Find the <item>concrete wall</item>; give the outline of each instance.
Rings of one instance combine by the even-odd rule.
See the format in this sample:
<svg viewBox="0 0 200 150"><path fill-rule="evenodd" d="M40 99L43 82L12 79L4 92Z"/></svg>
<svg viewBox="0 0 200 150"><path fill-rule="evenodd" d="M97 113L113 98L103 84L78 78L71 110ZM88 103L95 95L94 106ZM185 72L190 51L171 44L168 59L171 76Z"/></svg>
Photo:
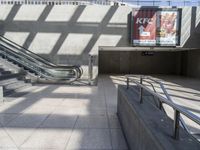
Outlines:
<svg viewBox="0 0 200 150"><path fill-rule="evenodd" d="M99 46L107 46L126 47L130 46L128 41L127 30L127 15L132 9L131 7L123 6L108 6L90 5L86 6L72 5L0 5L0 34L12 40L30 50L44 57L57 64L81 65L84 70L84 76L87 77L88 73L88 55L92 54L97 56L95 61L94 76L96 77L98 73L98 54ZM100 62L100 72L105 73L165 73L176 74L180 71L176 69L179 64L179 59L176 53L172 54L173 53L156 53L156 55L151 57L143 57L138 53L126 52L112 53L106 52L101 54L99 62ZM199 41L200 29L199 23L200 19L200 8L184 7L182 15L181 45L185 47L200 47ZM111 69L108 68L109 65Z"/></svg>
<svg viewBox="0 0 200 150"><path fill-rule="evenodd" d="M181 127L179 131L180 139L178 140L173 139L172 134L173 125L173 121L169 118L161 111L149 102L149 96L145 96L143 104L139 104L139 94L132 89L137 88L132 86L131 90L127 90L125 86L119 86L118 91L118 107L117 111L119 119L127 141L130 150L191 150L189 149L195 150L199 150L200 146L199 142L196 141L188 134Z"/></svg>
<svg viewBox="0 0 200 150"><path fill-rule="evenodd" d="M192 51L182 52L182 75L188 76L191 77L200 78L200 50L196 50Z"/></svg>
<svg viewBox="0 0 200 150"><path fill-rule="evenodd" d="M199 44L200 34L200 7L183 7L182 10L181 30L181 37L180 41L181 43L181 47L194 48L200 48L200 42Z"/></svg>
<svg viewBox="0 0 200 150"><path fill-rule="evenodd" d="M154 52L152 56L144 56L142 52L130 51L100 51L99 56L99 69L100 73L120 73L125 74L123 73L140 74L172 74L176 75L180 74L181 57L181 53L179 52Z"/></svg>
<svg viewBox="0 0 200 150"><path fill-rule="evenodd" d="M84 6L68 5L0 5L0 34L12 40L30 50L44 57L57 64L77 64L83 66L85 76L87 76L88 54L98 55L98 46L128 46L127 33L127 14L131 11L130 7L107 6L93 5ZM98 72L98 61L95 61L95 72L96 76Z"/></svg>

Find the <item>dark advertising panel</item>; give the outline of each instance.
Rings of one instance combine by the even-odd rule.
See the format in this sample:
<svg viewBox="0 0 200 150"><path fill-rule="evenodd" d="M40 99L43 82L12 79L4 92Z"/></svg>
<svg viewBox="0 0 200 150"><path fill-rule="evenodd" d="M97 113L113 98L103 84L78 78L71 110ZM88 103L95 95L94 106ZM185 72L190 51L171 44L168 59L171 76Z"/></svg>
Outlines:
<svg viewBox="0 0 200 150"><path fill-rule="evenodd" d="M162 10L164 9L140 9L136 10L134 9L132 13L133 18L132 29L132 42L134 46L175 46L178 44L178 40L179 34L178 36L179 22L179 11L177 10L171 9Z"/></svg>

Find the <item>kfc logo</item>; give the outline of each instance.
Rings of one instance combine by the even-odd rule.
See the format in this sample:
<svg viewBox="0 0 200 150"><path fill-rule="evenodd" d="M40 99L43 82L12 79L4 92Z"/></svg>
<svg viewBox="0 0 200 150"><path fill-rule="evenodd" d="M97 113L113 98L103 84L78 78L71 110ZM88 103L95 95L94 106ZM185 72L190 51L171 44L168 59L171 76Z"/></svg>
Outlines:
<svg viewBox="0 0 200 150"><path fill-rule="evenodd" d="M150 24L148 23L152 22L152 18L137 18L136 23L137 24Z"/></svg>

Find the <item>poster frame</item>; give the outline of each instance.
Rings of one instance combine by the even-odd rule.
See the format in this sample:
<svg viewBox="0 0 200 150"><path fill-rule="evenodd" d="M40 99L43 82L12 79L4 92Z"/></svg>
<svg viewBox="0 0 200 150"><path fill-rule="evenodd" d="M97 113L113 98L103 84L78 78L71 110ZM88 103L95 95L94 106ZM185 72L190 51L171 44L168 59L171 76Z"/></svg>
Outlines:
<svg viewBox="0 0 200 150"><path fill-rule="evenodd" d="M133 8L131 12L132 16L131 17L131 23L130 27L131 26L130 30L131 36L131 45L134 47L173 47L180 46L181 29L181 23L182 13L182 9L180 8L164 8L148 7L142 7L140 8ZM166 44L168 45L161 44L157 42L157 39L155 45L135 44L134 41L134 36L133 38L134 32L134 15L133 15L135 11L139 11L140 10L144 10L142 11L148 10L152 10L156 11L157 14L160 11L177 11L178 16L177 21L177 33L176 31L177 39L176 44L174 45ZM156 21L156 27L157 25L157 20ZM157 19L157 15L156 18Z"/></svg>

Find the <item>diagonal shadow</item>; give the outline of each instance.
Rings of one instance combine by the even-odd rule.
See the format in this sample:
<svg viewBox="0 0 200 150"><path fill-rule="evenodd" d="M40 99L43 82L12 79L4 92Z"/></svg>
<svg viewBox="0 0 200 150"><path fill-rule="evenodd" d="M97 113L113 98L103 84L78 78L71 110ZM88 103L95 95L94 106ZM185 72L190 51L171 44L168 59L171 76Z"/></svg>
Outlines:
<svg viewBox="0 0 200 150"><path fill-rule="evenodd" d="M24 44L24 47L28 48L32 42L38 32L47 33L51 32L52 33L61 33L61 35L52 49L52 50L49 56L49 54L40 54L41 56L46 58L49 59L54 59L54 58L58 52L64 41L69 33L89 34L93 35L91 39L80 55L60 55L58 56L62 59L59 60L70 60L69 64L76 64L87 65L88 63L88 54L95 44L99 38L101 34L117 35L121 35L126 29L126 26L122 28L120 27L108 27L107 25L112 17L115 13L118 8L117 6L111 6L110 8L103 19L100 23L77 23L77 19L79 18L86 6L78 6L77 9L71 18L71 20L67 22L45 22L46 17L47 17L51 10L53 6L52 5L50 6L46 6L40 17L37 21L13 21L11 26L6 22L4 31L8 31L15 32L17 28L17 32L28 32L30 33ZM9 16L9 20L11 20L14 18L11 16ZM14 13L11 14L16 14L18 9L17 8ZM119 25L127 25L125 24L119 23ZM118 23L114 24L118 26ZM20 23L20 28L18 28L18 27Z"/></svg>
<svg viewBox="0 0 200 150"><path fill-rule="evenodd" d="M50 54L53 56L56 55L59 50L64 42L69 33L71 33L71 32L70 30L66 30L66 31L62 33L57 42L53 48ZM65 25L70 26L71 26L71 27L75 25L78 19L84 10L86 6L78 6L76 10L72 16L68 24Z"/></svg>
<svg viewBox="0 0 200 150"><path fill-rule="evenodd" d="M13 24L13 21L15 16L19 10L21 6L22 5L13 5L13 6L10 11L8 15L4 21L3 22L3 28L4 26L4 22L8 23L9 25L9 23L12 24ZM0 31L1 35L4 35L5 33L4 27L2 31L2 28Z"/></svg>
<svg viewBox="0 0 200 150"><path fill-rule="evenodd" d="M36 29L31 28L31 31L29 35L24 43L24 45L23 46L28 49L33 41L37 33L38 32L34 30ZM44 22L51 10L52 10L53 6L54 5L47 5L38 19L37 22Z"/></svg>
<svg viewBox="0 0 200 150"><path fill-rule="evenodd" d="M31 100L31 101L27 99L25 99L9 108L2 112L1 113L5 114L9 113L8 114L12 112L15 113L20 113L24 111L22 110L24 110L31 106L35 103L40 100L41 96L39 94L41 93L35 92L37 93L32 93L32 96L30 96L35 98L35 100ZM41 91L42 92L48 92L49 90L52 91L53 91L57 88L53 86L50 86Z"/></svg>

